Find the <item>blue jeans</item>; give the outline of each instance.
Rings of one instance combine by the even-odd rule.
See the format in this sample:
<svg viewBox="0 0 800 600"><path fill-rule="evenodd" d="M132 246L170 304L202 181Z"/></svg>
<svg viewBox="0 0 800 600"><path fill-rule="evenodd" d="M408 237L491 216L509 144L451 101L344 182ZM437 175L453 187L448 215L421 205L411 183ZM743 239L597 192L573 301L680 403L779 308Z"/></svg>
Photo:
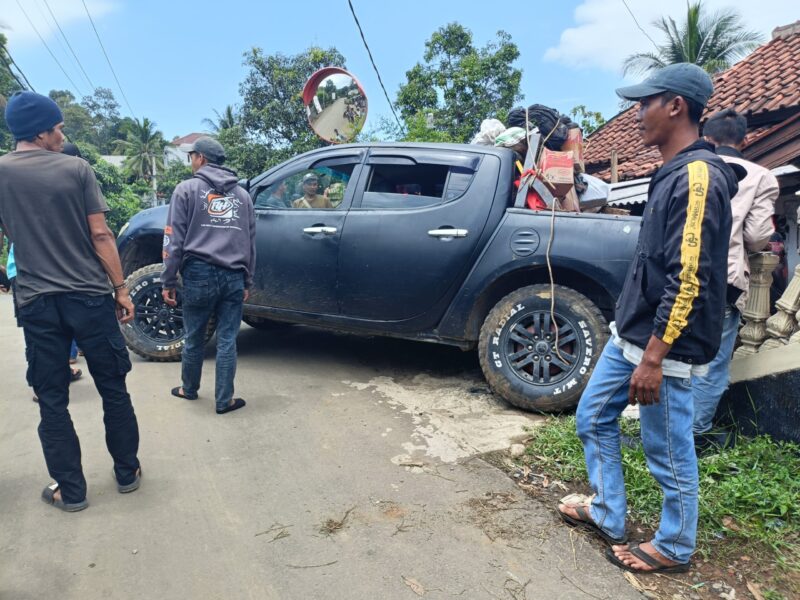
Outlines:
<svg viewBox="0 0 800 600"><path fill-rule="evenodd" d="M712 420L715 415L719 401L729 384L730 363L740 323L740 313L737 308L730 306L726 308L720 347L718 353L709 365L709 370L706 376L693 378L692 383L694 402L694 416L693 431L695 435L701 434L709 431L712 426Z"/></svg>
<svg viewBox="0 0 800 600"><path fill-rule="evenodd" d="M656 550L667 558L680 563L687 563L695 547L698 512L698 472L692 432L693 406L690 380L664 376L661 387L659 403L640 407L640 417L642 440L649 470L661 487L664 495L660 525L652 542ZM635 366L625 359L621 350L611 340L606 345L579 403L577 411L577 432L583 444L589 480L596 495L589 511L596 524L612 537L624 537L627 506L621 458L619 416L627 405L629 384Z"/></svg>
<svg viewBox="0 0 800 600"><path fill-rule="evenodd" d="M241 324L244 292L244 272L220 267L192 258L187 261L181 271L183 281L182 302L185 342L182 352L182 385L186 396L196 396L200 386L205 340L208 323L213 315L216 319L216 330L217 340L215 397L217 409L225 408L233 397L237 358L236 338Z"/></svg>
<svg viewBox="0 0 800 600"><path fill-rule="evenodd" d="M85 500L87 487L81 465L81 448L68 410L70 373L68 362L70 346L74 337L83 350L87 366L102 400L107 447L113 459L116 478L121 485L133 483L139 464L137 457L139 438L138 424L124 380L132 365L115 314L115 304L111 295L95 296L78 293L59 293L39 296L19 309L19 319L25 335L28 370L27 377L38 397L41 420L38 430L49 474L60 486L64 502L77 503Z"/></svg>

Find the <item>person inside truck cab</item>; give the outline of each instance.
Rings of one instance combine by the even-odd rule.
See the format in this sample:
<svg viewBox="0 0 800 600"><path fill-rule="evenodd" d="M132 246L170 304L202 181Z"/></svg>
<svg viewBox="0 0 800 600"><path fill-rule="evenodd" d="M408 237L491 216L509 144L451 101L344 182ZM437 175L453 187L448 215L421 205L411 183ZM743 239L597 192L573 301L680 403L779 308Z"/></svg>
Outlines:
<svg viewBox="0 0 800 600"><path fill-rule="evenodd" d="M319 188L319 181L318 176L312 172L303 176L301 185L303 196L292 202L293 208L310 209L330 209L334 208L327 195L319 195L317 192Z"/></svg>
<svg viewBox="0 0 800 600"><path fill-rule="evenodd" d="M255 208L292 208L292 204L288 196L288 186L285 180L277 183L258 195L255 204Z"/></svg>

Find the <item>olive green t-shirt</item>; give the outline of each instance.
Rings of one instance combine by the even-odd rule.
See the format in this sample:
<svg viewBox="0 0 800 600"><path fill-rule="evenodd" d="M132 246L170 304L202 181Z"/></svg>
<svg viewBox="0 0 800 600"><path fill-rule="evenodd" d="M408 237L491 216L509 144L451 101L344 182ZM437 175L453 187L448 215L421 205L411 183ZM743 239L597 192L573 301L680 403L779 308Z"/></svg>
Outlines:
<svg viewBox="0 0 800 600"><path fill-rule="evenodd" d="M19 306L25 305L40 295L57 293L78 292L93 295L107 294L111 291L108 278L93 246L86 216L109 210L90 165L84 159L44 150L12 152L0 157L0 225L14 244L17 269L16 289Z"/></svg>

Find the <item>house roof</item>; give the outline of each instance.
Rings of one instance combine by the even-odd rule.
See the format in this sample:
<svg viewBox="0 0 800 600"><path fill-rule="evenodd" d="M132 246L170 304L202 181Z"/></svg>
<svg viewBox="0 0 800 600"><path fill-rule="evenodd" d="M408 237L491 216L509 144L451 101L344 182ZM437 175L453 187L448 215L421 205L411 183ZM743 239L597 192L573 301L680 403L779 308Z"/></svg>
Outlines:
<svg viewBox="0 0 800 600"><path fill-rule="evenodd" d="M800 112L800 52L800 21L773 30L772 40L726 71L714 76L714 90L705 113L706 116L723 109L732 107L747 117L749 132L746 144L750 144L769 136L771 131ZM615 116L588 138L585 159L587 172L607 180L610 178L610 158L613 149L617 151L620 179L633 179L651 174L662 161L657 148L647 148L643 145L635 124L636 107L633 106Z"/></svg>
<svg viewBox="0 0 800 600"><path fill-rule="evenodd" d="M191 133L181 137L177 137L173 139L170 143L175 146L179 146L182 144L188 144L192 143L200 137L208 134L200 133Z"/></svg>

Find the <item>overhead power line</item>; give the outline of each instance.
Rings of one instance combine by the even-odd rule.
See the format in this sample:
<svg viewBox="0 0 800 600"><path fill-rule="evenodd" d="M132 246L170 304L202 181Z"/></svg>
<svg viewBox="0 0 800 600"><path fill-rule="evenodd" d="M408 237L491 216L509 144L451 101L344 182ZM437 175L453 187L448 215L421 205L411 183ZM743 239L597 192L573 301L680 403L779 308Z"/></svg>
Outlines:
<svg viewBox="0 0 800 600"><path fill-rule="evenodd" d="M383 91L387 101L391 109L398 126L402 129L402 126L396 112L393 104L383 83L382 79L367 42L363 31L359 21L355 13L353 5L351 0L348 0L350 11L354 19L374 70L377 76L380 85Z"/></svg>
<svg viewBox="0 0 800 600"><path fill-rule="evenodd" d="M12 69L11 66L2 52L0 52L0 60L5 66L9 73L16 81L22 89L26 89L26 87L16 74Z"/></svg>
<svg viewBox="0 0 800 600"><path fill-rule="evenodd" d="M640 30L650 41L658 52L659 48L655 41L652 38L640 24L626 1L627 0L622 0L622 2L631 16L634 22Z"/></svg>
<svg viewBox="0 0 800 600"><path fill-rule="evenodd" d="M126 96L119 80L104 46L98 32L85 1L86 0L81 0L98 41L115 80L126 105L128 108L131 115L134 119L136 118L135 114Z"/></svg>
<svg viewBox="0 0 800 600"><path fill-rule="evenodd" d="M19 7L44 46L59 68L73 87L74 90L77 91L80 96L84 96L79 87L75 83L58 60L57 58L45 41L25 10L19 0L16 0Z"/></svg>
<svg viewBox="0 0 800 600"><path fill-rule="evenodd" d="M78 72L74 59L70 56L67 48L64 42L55 29L52 23L52 19L47 15L42 7L41 0L35 1L29 0L28 4L29 8L31 4L35 4L37 10L42 21L46 25L51 45L55 51L55 48L51 40L55 40L60 48L62 56L60 57L65 67L71 71L73 76ZM76 79L80 79L79 75ZM83 80L80 85L83 85Z"/></svg>
<svg viewBox="0 0 800 600"><path fill-rule="evenodd" d="M54 14L47 0L43 0L46 7L71 53L88 83L93 91L97 89L95 85L92 82L87 73L68 40L64 32Z"/></svg>
<svg viewBox="0 0 800 600"><path fill-rule="evenodd" d="M11 69L8 63L3 56L3 52L0 52L0 57L2 57L4 63L13 77L16 79L23 89L28 89L35 92L35 90L27 78L24 73L18 65L14 60L7 47L5 47L4 50L5 54L12 65L16 68L17 72L21 75L27 85L27 88L22 83L16 75Z"/></svg>

